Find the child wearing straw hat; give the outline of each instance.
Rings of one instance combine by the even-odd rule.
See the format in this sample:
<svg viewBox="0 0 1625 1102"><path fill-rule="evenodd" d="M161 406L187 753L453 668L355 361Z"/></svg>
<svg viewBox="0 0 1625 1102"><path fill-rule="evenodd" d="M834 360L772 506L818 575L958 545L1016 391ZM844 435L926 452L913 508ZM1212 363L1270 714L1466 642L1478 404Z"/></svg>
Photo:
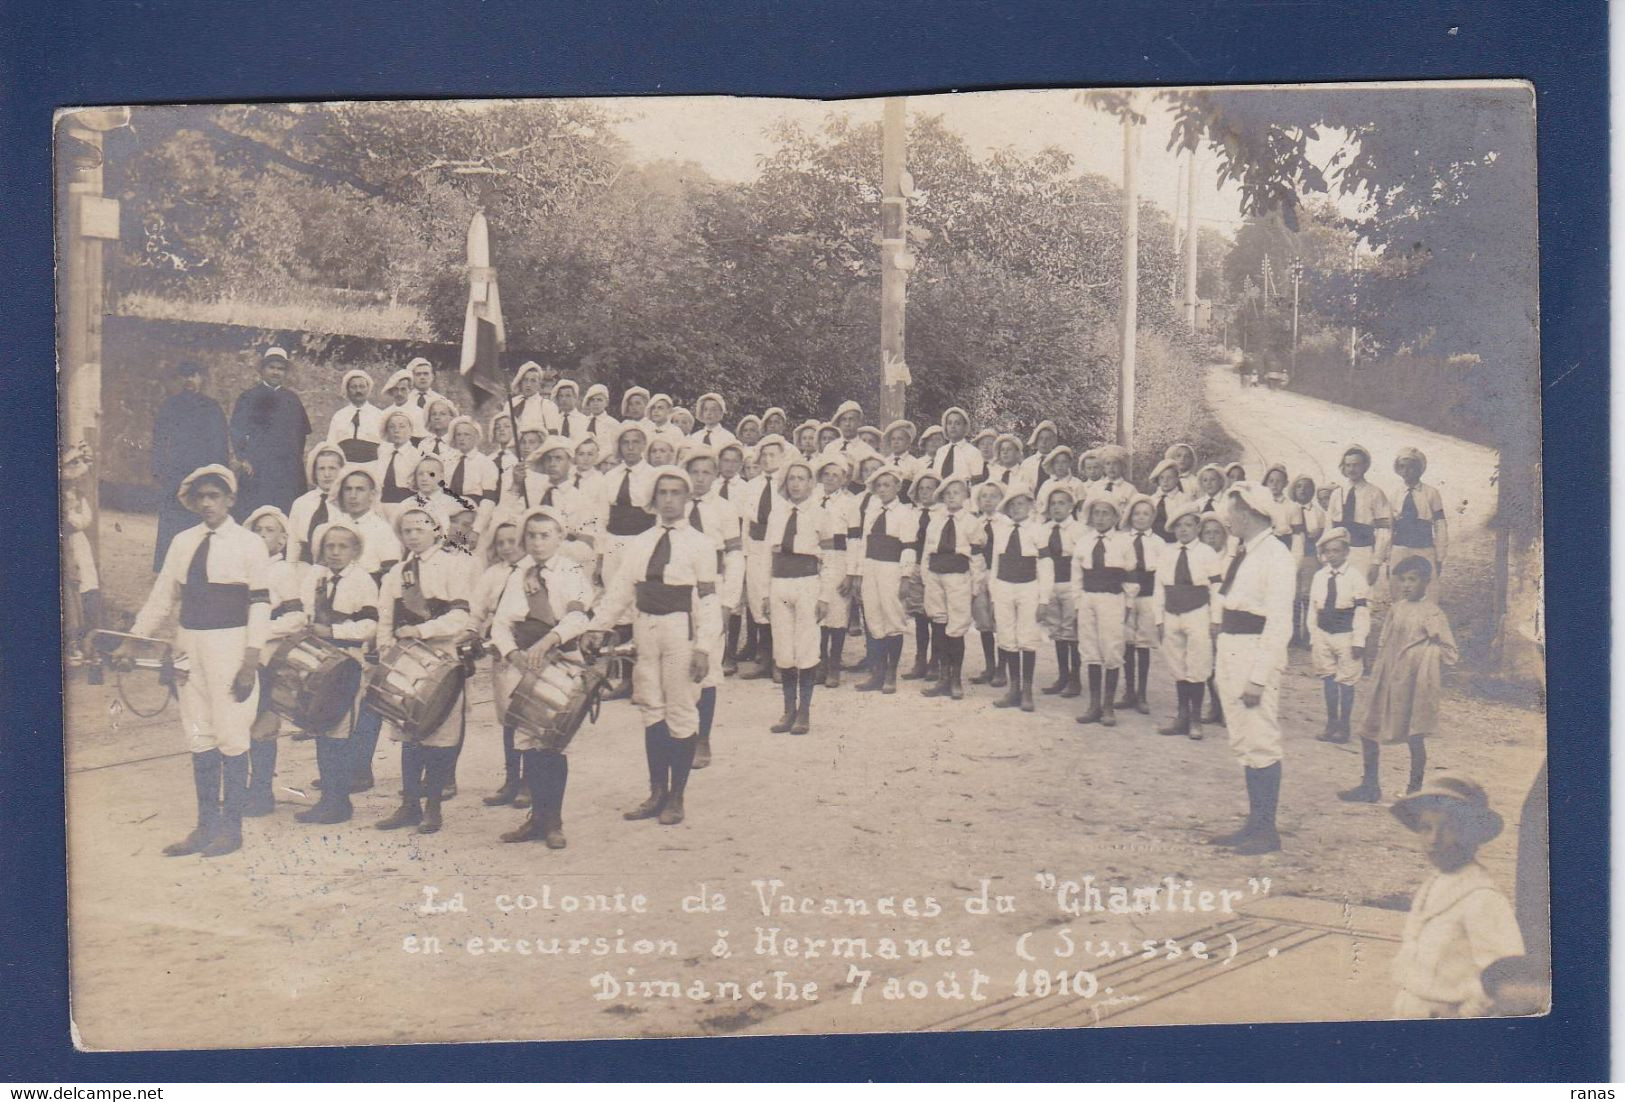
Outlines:
<svg viewBox="0 0 1625 1102"><path fill-rule="evenodd" d="M1027 454L1019 466L1019 476L1038 492L1042 492L1044 477L1043 467L1048 456L1060 442L1059 431L1054 421L1045 419L1039 422L1028 436L1026 443Z"/></svg>
<svg viewBox="0 0 1625 1102"><path fill-rule="evenodd" d="M986 479L1007 485L1016 480L1021 479L1031 484L1032 479L1023 479L1021 473L1025 463L1021 441L1014 434L1004 433L996 436L993 443L993 453L986 470Z"/></svg>
<svg viewBox="0 0 1625 1102"><path fill-rule="evenodd" d="M1171 516L1189 497L1182 487L1177 463L1171 459L1165 459L1154 468L1151 475L1152 490L1149 496L1153 506L1152 532L1166 543L1175 543L1175 537L1169 527Z"/></svg>
<svg viewBox="0 0 1625 1102"><path fill-rule="evenodd" d="M937 680L940 654L932 648L933 639L932 620L925 605L925 585L921 576L927 531L936 503L936 493L942 479L927 470L914 482L912 502L917 514L916 536L914 540L915 566L904 575L902 594L905 612L914 623L916 652L913 668L900 676L905 680Z"/></svg>
<svg viewBox="0 0 1625 1102"><path fill-rule="evenodd" d="M1076 719L1078 723L1116 726L1114 697L1125 654L1125 621L1129 601L1138 594L1138 586L1126 578L1136 565L1128 535L1118 530L1121 513L1117 496L1097 489L1086 498L1081 512L1086 526L1074 543L1074 584L1078 591L1078 641L1081 663L1087 668L1090 703L1087 711Z"/></svg>
<svg viewBox="0 0 1625 1102"><path fill-rule="evenodd" d="M1082 526L1071 517L1075 503L1069 486L1051 481L1042 494L1039 525L1041 553L1050 560L1053 572L1053 585L1050 601L1040 611L1040 622L1046 629L1053 643L1057 660L1057 680L1042 690L1044 694L1073 698L1081 694L1082 675L1078 644L1078 594L1072 579L1074 547Z"/></svg>
<svg viewBox="0 0 1625 1102"><path fill-rule="evenodd" d="M1348 569L1349 533L1340 527L1324 532L1318 545L1325 564L1312 579L1309 602L1311 652L1315 673L1322 678L1327 716L1326 728L1317 740L1342 744L1350 738L1349 724L1357 685L1363 670L1364 649L1370 628L1369 589L1362 573Z"/></svg>
<svg viewBox="0 0 1625 1102"><path fill-rule="evenodd" d="M1132 562L1124 580L1135 585L1135 596L1126 599L1127 611L1124 636L1125 694L1117 707L1132 708L1141 714L1149 714L1148 689L1151 650L1156 647L1158 640L1155 618L1154 596L1156 573L1167 544L1152 531L1156 507L1150 498L1139 494L1129 501L1123 535L1127 536Z"/></svg>
<svg viewBox="0 0 1625 1102"><path fill-rule="evenodd" d="M947 696L955 700L963 698L961 680L964 655L964 637L972 624L972 579L981 527L965 508L970 492L969 480L957 475L943 481L937 490L938 505L931 512L922 547L925 609L933 627L932 653L937 656L938 679L923 691L922 696Z"/></svg>
<svg viewBox="0 0 1625 1102"><path fill-rule="evenodd" d="M976 485L972 493L975 508L971 520L978 530L977 553L972 557L971 604L972 621L980 637L984 661L983 672L970 680L973 684L1004 687L1007 683L1004 663L998 654L996 643L996 626L989 586L994 552L992 523L998 512L998 507L1008 487L1000 483L984 482Z"/></svg>
<svg viewBox="0 0 1625 1102"><path fill-rule="evenodd" d="M818 505L828 515L829 541L821 556L821 573L829 590L835 594L834 599L827 599L825 613L821 621L820 659L823 671L823 683L826 688L835 688L841 684L842 655L852 616L852 583L850 579L858 570L851 557L852 530L859 524L856 513L857 501L846 487L850 479L850 465L843 455L820 456L815 462L814 473L819 486Z"/></svg>
<svg viewBox="0 0 1625 1102"><path fill-rule="evenodd" d="M905 622L901 591L902 578L915 565L918 520L915 509L899 499L903 475L895 466L882 466L869 476L868 485L873 494L862 514L859 535L859 548L854 557L860 563L858 585L870 647L869 678L857 687L863 692L895 693L898 665L904 640Z"/></svg>
<svg viewBox="0 0 1625 1102"><path fill-rule="evenodd" d="M1422 840L1435 871L1421 885L1413 897L1392 970L1398 989L1393 1007L1395 1015L1408 1018L1478 1017L1492 1012L1493 1003L1482 982L1483 973L1495 962L1524 955L1524 944L1512 904L1475 857L1479 849L1502 832L1503 818L1491 809L1482 786L1469 778L1445 773L1392 805L1391 814Z"/></svg>
<svg viewBox="0 0 1625 1102"><path fill-rule="evenodd" d="M954 406L945 411L940 420L946 441L932 453L930 464L932 471L942 478L957 474L969 477L973 483L981 480L985 470L985 462L980 450L967 439L970 426L970 416L962 407Z"/></svg>
<svg viewBox="0 0 1625 1102"><path fill-rule="evenodd" d="M1153 618L1160 648L1176 685L1177 717L1170 726L1159 728L1159 734L1170 736L1184 735L1197 741L1203 737L1201 708L1204 685L1211 679L1213 667L1214 590L1222 579L1223 565L1218 553L1198 539L1202 518L1197 503L1187 499L1173 509L1168 525L1176 541L1166 547L1158 562L1153 599Z"/></svg>

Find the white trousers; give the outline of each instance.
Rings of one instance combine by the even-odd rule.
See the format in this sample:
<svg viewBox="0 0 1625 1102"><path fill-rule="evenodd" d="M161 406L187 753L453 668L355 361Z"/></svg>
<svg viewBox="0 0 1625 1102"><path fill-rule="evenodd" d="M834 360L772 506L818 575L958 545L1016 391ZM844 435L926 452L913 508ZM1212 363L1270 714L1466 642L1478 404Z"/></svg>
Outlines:
<svg viewBox="0 0 1625 1102"><path fill-rule="evenodd" d="M961 638L971 629L972 576L969 571L959 574L938 574L927 569L923 571L925 613L935 623L944 624L948 637Z"/></svg>
<svg viewBox="0 0 1625 1102"><path fill-rule="evenodd" d="M633 621L633 640L637 648L637 659L633 668L633 702L639 707L644 728L650 727L664 720L672 737L679 739L693 737L698 729L697 703L701 686L690 678L689 665L695 648L690 636L691 615L683 612L655 615L638 612Z"/></svg>
<svg viewBox="0 0 1625 1102"><path fill-rule="evenodd" d="M745 542L744 602L754 620L759 624L766 624L770 621L772 547L765 541L752 541L747 538Z"/></svg>
<svg viewBox="0 0 1625 1102"><path fill-rule="evenodd" d="M1242 694L1247 690L1260 636L1227 634L1218 635L1216 650L1216 684L1232 751L1245 768L1264 768L1282 759L1282 738L1279 724L1280 668L1271 670L1264 684L1260 704L1248 708L1242 701Z"/></svg>
<svg viewBox="0 0 1625 1102"><path fill-rule="evenodd" d="M1180 613L1165 613L1161 651L1175 682L1205 682L1213 673L1214 643L1211 633L1211 608L1205 605L1191 611Z"/></svg>
<svg viewBox="0 0 1625 1102"><path fill-rule="evenodd" d="M187 657L188 673L177 693L182 724L192 754L215 749L230 757L247 752L251 739L250 730L257 711L259 692L258 670L247 699L239 703L232 695L232 682L242 666L247 639L247 627L201 630L177 628L175 651Z"/></svg>
<svg viewBox="0 0 1625 1102"><path fill-rule="evenodd" d="M1363 660L1353 657L1353 632L1328 633L1316 626L1311 618L1310 630L1311 654L1315 674L1323 678L1332 676L1339 684L1352 685L1358 684L1363 672Z"/></svg>
<svg viewBox="0 0 1625 1102"><path fill-rule="evenodd" d="M1037 650L1044 640L1037 619L1038 605L1038 582L1003 582L995 576L989 579L989 592L993 607L996 642L999 648L1008 651Z"/></svg>
<svg viewBox="0 0 1625 1102"><path fill-rule="evenodd" d="M1118 669L1122 667L1125 632L1126 599L1122 593L1099 593L1081 592L1078 601L1078 644L1081 665L1100 665L1107 669Z"/></svg>
<svg viewBox="0 0 1625 1102"><path fill-rule="evenodd" d="M771 579L770 615L774 663L782 668L807 669L818 666L821 637L817 609L821 588L820 577L814 575L800 578L786 578L776 577Z"/></svg>
<svg viewBox="0 0 1625 1102"><path fill-rule="evenodd" d="M900 591L902 572L901 564L867 559L863 565L861 600L868 633L874 639L901 635L905 633L905 620Z"/></svg>
<svg viewBox="0 0 1625 1102"><path fill-rule="evenodd" d="M1132 645L1139 648L1155 649L1158 644L1156 627L1154 619L1155 596L1138 596L1131 600L1125 599L1129 615L1125 627L1125 645Z"/></svg>
<svg viewBox="0 0 1625 1102"><path fill-rule="evenodd" d="M619 571L626 545L635 537L606 534L603 538L601 572L604 590L609 591ZM630 623L630 619L624 622Z"/></svg>
<svg viewBox="0 0 1625 1102"><path fill-rule="evenodd" d="M846 578L847 562L845 551L826 551L822 557L820 575L827 592L836 593L839 585ZM830 601L821 625L826 628L846 630L851 620L851 601L846 597L837 595L835 600Z"/></svg>

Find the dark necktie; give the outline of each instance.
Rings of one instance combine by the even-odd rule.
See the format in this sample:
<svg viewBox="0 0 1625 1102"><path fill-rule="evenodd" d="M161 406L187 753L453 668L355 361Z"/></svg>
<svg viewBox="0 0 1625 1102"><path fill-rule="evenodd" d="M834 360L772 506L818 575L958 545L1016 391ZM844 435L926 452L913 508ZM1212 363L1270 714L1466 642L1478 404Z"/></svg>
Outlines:
<svg viewBox="0 0 1625 1102"><path fill-rule="evenodd" d="M1203 508L1202 512L1216 512L1216 502L1214 496L1210 496Z"/></svg>
<svg viewBox="0 0 1625 1102"><path fill-rule="evenodd" d="M1345 494L1342 513L1342 525L1350 529L1356 522L1356 496L1353 484L1343 490Z"/></svg>
<svg viewBox="0 0 1625 1102"><path fill-rule="evenodd" d="M876 520L870 532L870 537L883 537L886 533L885 529L886 519L886 509L883 505L877 512Z"/></svg>
<svg viewBox="0 0 1625 1102"><path fill-rule="evenodd" d="M454 469L449 488L451 493L455 495L461 495L463 491L466 457L460 457Z"/></svg>
<svg viewBox="0 0 1625 1102"><path fill-rule="evenodd" d="M724 500L729 500L729 486L732 479L724 479L719 490L719 496Z"/></svg>
<svg viewBox="0 0 1625 1102"><path fill-rule="evenodd" d="M622 484L613 503L620 506L631 506L630 491L630 484L631 472L629 467L625 472Z"/></svg>
<svg viewBox="0 0 1625 1102"><path fill-rule="evenodd" d="M331 574L321 579L316 589L314 616L316 622L320 624L330 624L332 620L332 592L336 580Z"/></svg>
<svg viewBox="0 0 1625 1102"><path fill-rule="evenodd" d="M441 438L436 437L433 444L433 453L437 456L441 455Z"/></svg>
<svg viewBox="0 0 1625 1102"><path fill-rule="evenodd" d="M313 546L314 534L321 526L327 522L329 514L326 495L323 495L319 500L318 507L314 512L307 531L306 546L306 561L314 562L314 558L317 549Z"/></svg>
<svg viewBox="0 0 1625 1102"><path fill-rule="evenodd" d="M844 453L848 450L849 441L843 438L840 450Z"/></svg>
<svg viewBox="0 0 1625 1102"><path fill-rule="evenodd" d="M1006 469L1001 476L1001 483L1008 486L1013 471L1012 469Z"/></svg>
<svg viewBox="0 0 1625 1102"><path fill-rule="evenodd" d="M1243 546L1238 549L1227 570L1220 589L1221 595L1227 595L1230 591L1246 553L1246 548Z"/></svg>
<svg viewBox="0 0 1625 1102"><path fill-rule="evenodd" d="M546 623L553 621L549 592L543 575L539 566L533 566L528 573L527 580L534 582L534 588L527 586L527 604L528 618Z"/></svg>
<svg viewBox="0 0 1625 1102"><path fill-rule="evenodd" d="M385 460L385 475L383 483L383 491L398 490L399 484L395 474L395 459L398 454L398 448L392 448Z"/></svg>
<svg viewBox="0 0 1625 1102"><path fill-rule="evenodd" d="M581 476L578 470L574 475L572 484L573 488L578 489L580 488L580 484Z"/></svg>
<svg viewBox="0 0 1625 1102"><path fill-rule="evenodd" d="M426 395L420 391L417 397L417 402L418 408L423 409L426 405Z"/></svg>
<svg viewBox="0 0 1625 1102"><path fill-rule="evenodd" d="M709 447L711 443L712 430L708 428L704 433L703 440L704 445Z"/></svg>
<svg viewBox="0 0 1625 1102"><path fill-rule="evenodd" d="M1146 569L1146 564L1143 539L1143 535L1137 534L1134 538L1134 543L1136 566L1136 572L1144 572Z"/></svg>
<svg viewBox="0 0 1625 1102"><path fill-rule="evenodd" d="M691 506L689 521L692 528L697 532L704 533L701 512L696 501Z"/></svg>
<svg viewBox="0 0 1625 1102"><path fill-rule="evenodd" d="M785 525L783 536L779 550L787 554L794 552L794 543L798 525L799 507L793 505L790 515Z"/></svg>
<svg viewBox="0 0 1625 1102"><path fill-rule="evenodd" d="M1106 565L1106 551L1104 541L1104 535L1098 534L1092 551L1091 564L1091 570L1103 570Z"/></svg>
<svg viewBox="0 0 1625 1102"><path fill-rule="evenodd" d="M1334 610L1337 606L1337 583L1338 571L1334 570L1329 574L1324 607L1329 610Z"/></svg>
<svg viewBox="0 0 1625 1102"><path fill-rule="evenodd" d="M955 449L953 444L946 445L946 457L943 464L942 471L942 478L945 479L952 475L954 468Z"/></svg>
<svg viewBox="0 0 1625 1102"><path fill-rule="evenodd" d="M1114 480L1108 480L1106 484L1105 489L1107 493L1112 493L1114 490Z"/></svg>
<svg viewBox="0 0 1625 1102"><path fill-rule="evenodd" d="M567 438L571 436L570 427L570 422L571 412L564 412L561 417L561 435Z"/></svg>
<svg viewBox="0 0 1625 1102"><path fill-rule="evenodd" d="M1414 521L1420 519L1414 500L1414 493L1411 489L1407 488L1405 496L1399 515L1402 520Z"/></svg>
<svg viewBox="0 0 1625 1102"><path fill-rule="evenodd" d="M422 589L420 572L421 568L421 561L416 553L409 553L405 561L402 573L402 600L406 608L418 616L427 618L428 608Z"/></svg>
<svg viewBox="0 0 1625 1102"><path fill-rule="evenodd" d="M1188 558L1188 549L1182 546L1175 566L1174 581L1175 585L1189 585L1193 584Z"/></svg>
<svg viewBox="0 0 1625 1102"><path fill-rule="evenodd" d="M186 580L187 585L203 584L208 582L207 564L213 531L206 531L192 558L188 568Z"/></svg>
<svg viewBox="0 0 1625 1102"><path fill-rule="evenodd" d="M983 550L984 560L990 567L992 563L992 554L994 543L994 538L993 527L990 520L984 523L984 541Z"/></svg>
<svg viewBox="0 0 1625 1102"><path fill-rule="evenodd" d="M589 420L588 433L596 435L597 432L596 423L598 419L598 415L593 415Z"/></svg>
<svg viewBox="0 0 1625 1102"><path fill-rule="evenodd" d="M361 414L358 406L353 414L352 421L353 428L352 433L352 439L358 438L361 424Z"/></svg>
<svg viewBox="0 0 1625 1102"><path fill-rule="evenodd" d="M1019 539L1020 531L1019 527L1013 527L1004 552L1004 557L1015 557L1019 558L1021 555L1020 540Z"/></svg>
<svg viewBox="0 0 1625 1102"><path fill-rule="evenodd" d="M547 490L540 503L542 506L551 507L553 504L554 486L550 483Z"/></svg>
<svg viewBox="0 0 1625 1102"><path fill-rule="evenodd" d="M764 485L757 512L757 522L762 525L766 525L770 511L772 487L770 478L764 475Z"/></svg>
<svg viewBox="0 0 1625 1102"><path fill-rule="evenodd" d="M646 579L651 582L662 583L664 579L664 570L671 560L672 530L669 526L663 526L661 534L648 561Z"/></svg>
<svg viewBox="0 0 1625 1102"><path fill-rule="evenodd" d="M1052 559L1059 561L1062 555L1062 540L1059 522L1052 525L1050 536L1046 548L1046 552Z"/></svg>
<svg viewBox="0 0 1625 1102"><path fill-rule="evenodd" d="M1167 518L1166 507L1166 495L1159 495L1156 502L1153 524L1153 531L1165 531Z"/></svg>
<svg viewBox="0 0 1625 1102"><path fill-rule="evenodd" d="M937 554L948 555L955 553L957 548L955 522L953 517L949 516L945 520L937 549Z"/></svg>

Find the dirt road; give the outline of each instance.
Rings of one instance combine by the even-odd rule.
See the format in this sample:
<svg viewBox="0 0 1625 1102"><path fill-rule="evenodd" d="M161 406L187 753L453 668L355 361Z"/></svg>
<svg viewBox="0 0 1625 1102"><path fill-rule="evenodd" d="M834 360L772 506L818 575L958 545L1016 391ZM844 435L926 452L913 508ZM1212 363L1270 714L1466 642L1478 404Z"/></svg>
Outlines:
<svg viewBox="0 0 1625 1102"><path fill-rule="evenodd" d="M915 681L894 696L819 689L810 737L770 735L781 698L771 682L727 683L716 724L717 762L691 783L688 822L674 829L620 819L645 791L641 730L628 704L613 704L572 746L566 851L495 842L520 814L478 803L499 782L500 742L484 673L473 683L470 731L445 829L434 836L377 832L370 824L393 809L399 773L392 746L379 748L376 790L358 798L356 820L339 828L299 826L291 813L312 800L313 744L283 740L276 816L247 822L245 849L223 860L165 859L158 850L190 828L193 799L174 706L152 721L110 712L111 690L70 683L68 755L74 1015L82 1042L91 1048L301 1045L1013 1025L1086 1025L1139 994L1112 990L1110 977L1163 968L1137 956L1145 939L1173 938L1195 983L1207 968L1252 967L1279 999L1253 1013L1286 1018L1356 1018L1380 1013L1393 996L1385 968L1393 946L1359 907L1402 908L1426 869L1412 841L1381 807L1340 804L1334 793L1358 779L1358 750L1320 744L1320 687L1297 652L1284 689L1287 754L1281 813L1284 852L1260 859L1235 858L1202 843L1244 811L1239 771L1219 730L1200 743L1155 735L1173 695L1164 669L1153 666L1152 716L1125 715L1116 730L1076 726L1077 702L1045 696L1032 716L993 709L996 691L973 688L963 702L920 700ZM1544 717L1451 690L1432 768L1463 770L1482 780L1509 827L1482 855L1493 875L1510 891L1517 811L1544 753ZM1197 907L1125 914L1062 910L1057 891L1090 875L1101 889L1190 881L1197 891L1234 892L1238 906L1314 907L1346 915L1347 955L1287 952L1306 938ZM1251 437L1331 463L1347 437L1389 454L1380 419L1342 411L1296 429L1297 396L1230 393L1215 379L1215 405ZM105 572L125 605L139 600L152 527L147 517L107 516ZM967 987L980 972L985 996L1039 998L1087 967L1102 989L1043 1015L980 1013ZM1469 446L1422 442L1462 510L1469 545L1483 477ZM1134 1024L1232 1019L1232 1003L1200 986L1134 1013ZM1391 793L1403 785L1405 762L1390 754L1382 778ZM428 913L425 886L466 908ZM1052 657L1041 655L1039 683L1052 680ZM1080 951L1060 957L1063 930ZM638 985L671 979L681 993ZM900 938L892 960L880 938ZM1197 939L1215 959L1192 957ZM975 913L985 887L990 914Z"/></svg>

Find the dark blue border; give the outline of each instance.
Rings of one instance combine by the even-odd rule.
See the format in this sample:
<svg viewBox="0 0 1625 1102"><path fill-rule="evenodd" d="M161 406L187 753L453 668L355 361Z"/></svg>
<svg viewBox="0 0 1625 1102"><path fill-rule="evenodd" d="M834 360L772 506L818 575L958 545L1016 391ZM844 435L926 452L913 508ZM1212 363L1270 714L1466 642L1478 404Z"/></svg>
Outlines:
<svg viewBox="0 0 1625 1102"><path fill-rule="evenodd" d="M1608 617L1607 13L1605 4L1414 0L1322 5L1181 0L1073 3L1056 0L779 2L355 0L266 4L231 0L0 0L0 70L5 90L0 202L5 220L0 358L7 368L0 480L8 489L0 570L0 850L0 992L0 1075L60 1083L117 1080L622 1078L1388 1080L1605 1080L1607 1073ZM1013 86L1302 81L1431 77L1524 77L1538 88L1544 389L1547 459L1548 556L1556 1011L1542 1020L1081 1031L994 1035L892 1036L85 1056L68 1044L63 834L55 589L54 413L50 124L53 107L78 103L521 94L730 93L835 96Z"/></svg>

